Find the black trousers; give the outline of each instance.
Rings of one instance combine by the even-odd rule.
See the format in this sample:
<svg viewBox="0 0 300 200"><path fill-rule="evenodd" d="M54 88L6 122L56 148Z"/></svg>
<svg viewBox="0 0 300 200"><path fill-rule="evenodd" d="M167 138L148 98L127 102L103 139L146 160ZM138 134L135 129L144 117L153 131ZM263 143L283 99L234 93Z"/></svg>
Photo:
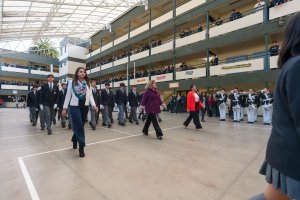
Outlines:
<svg viewBox="0 0 300 200"><path fill-rule="evenodd" d="M204 121L204 119L206 112L206 108L203 108L201 111L201 120Z"/></svg>
<svg viewBox="0 0 300 200"><path fill-rule="evenodd" d="M193 121L196 127L196 129L198 129L202 128L199 118L199 112L197 111L193 112L190 112L188 117L184 123L185 127L186 125L187 127L193 118Z"/></svg>
<svg viewBox="0 0 300 200"><path fill-rule="evenodd" d="M162 136L163 136L162 130L161 129L158 123L157 119L156 114L147 114L147 119L144 126L143 131L143 133L148 134L148 130L151 123L151 121L155 130L156 134L157 137Z"/></svg>

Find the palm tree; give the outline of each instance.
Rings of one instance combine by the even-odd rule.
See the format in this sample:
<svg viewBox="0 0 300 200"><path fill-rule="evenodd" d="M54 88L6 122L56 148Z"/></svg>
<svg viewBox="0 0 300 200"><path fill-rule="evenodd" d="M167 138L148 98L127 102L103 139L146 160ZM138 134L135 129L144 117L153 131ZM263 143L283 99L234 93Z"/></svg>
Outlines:
<svg viewBox="0 0 300 200"><path fill-rule="evenodd" d="M55 48L53 44L50 40L51 39L45 38L47 39L40 39L35 45L30 47L29 49L29 53L34 54L35 54L48 57L57 58L59 57L59 51Z"/></svg>

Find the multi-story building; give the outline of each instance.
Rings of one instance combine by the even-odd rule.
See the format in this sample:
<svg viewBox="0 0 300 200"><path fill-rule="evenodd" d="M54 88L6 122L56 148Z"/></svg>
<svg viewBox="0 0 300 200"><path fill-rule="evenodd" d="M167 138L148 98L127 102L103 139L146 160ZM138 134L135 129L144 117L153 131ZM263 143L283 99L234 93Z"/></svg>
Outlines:
<svg viewBox="0 0 300 200"><path fill-rule="evenodd" d="M16 107L16 102L19 102L19 107L23 107L23 106L26 101L26 96L31 88L32 84L41 84L45 81L47 81L47 75L51 73L55 76L58 81L59 71L58 65L59 65L58 59L55 59L26 53L22 53L6 51L2 51L0 55L0 106L12 107Z"/></svg>
<svg viewBox="0 0 300 200"><path fill-rule="evenodd" d="M277 53L270 54L269 49L274 41L281 42L283 27L292 15L300 10L300 1L291 1L275 7L268 7L267 0L265 6L255 7L257 1L251 0L236 1L230 0L216 0L212 1L198 0L154 0L150 0L147 6L136 6L112 22L107 29L101 30L91 37L91 41L84 60L80 56L80 61L85 61L90 77L99 80L99 88L106 81L112 82L112 87L117 88L120 82L125 82L127 86L135 84L142 89L149 79L155 79L165 99L174 91L186 91L192 83L197 83L201 89L216 91L222 88L231 89L236 86L242 89L261 89L266 86L272 89L278 72L277 65ZM211 60L213 55L217 55L219 62L212 65Z"/></svg>

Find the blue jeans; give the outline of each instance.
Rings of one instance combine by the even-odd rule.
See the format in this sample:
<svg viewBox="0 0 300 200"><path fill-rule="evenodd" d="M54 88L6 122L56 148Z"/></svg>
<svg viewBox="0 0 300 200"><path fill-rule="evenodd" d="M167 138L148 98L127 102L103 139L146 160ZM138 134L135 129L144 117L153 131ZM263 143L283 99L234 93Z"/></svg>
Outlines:
<svg viewBox="0 0 300 200"><path fill-rule="evenodd" d="M69 106L72 119L72 125L73 131L74 133L72 138L72 142L77 142L79 143L79 147L81 148L85 147L85 137L84 126L87 116L88 110L88 106L81 106L83 107L75 106Z"/></svg>
<svg viewBox="0 0 300 200"><path fill-rule="evenodd" d="M119 110L118 115L119 124L120 123L124 123L125 119L124 118L124 106L122 105L118 105Z"/></svg>

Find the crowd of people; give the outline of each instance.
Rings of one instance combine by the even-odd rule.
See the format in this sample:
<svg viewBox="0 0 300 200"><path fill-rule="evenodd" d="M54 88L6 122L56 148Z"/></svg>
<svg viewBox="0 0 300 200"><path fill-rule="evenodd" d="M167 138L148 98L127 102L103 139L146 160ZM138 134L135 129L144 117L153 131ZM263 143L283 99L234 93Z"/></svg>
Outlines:
<svg viewBox="0 0 300 200"><path fill-rule="evenodd" d="M202 103L204 107L201 111L202 122L206 114L209 117L220 117L220 121L224 121L226 117L227 112L229 116L235 122L239 122L244 120L245 112L248 116L248 122L253 123L257 121L257 109L262 106L264 111L264 124L269 125L271 124L272 104L273 100L273 94L266 88L263 90L256 93L251 88L247 93L242 90L238 91L237 87L235 89L226 94L224 89L223 89L215 94L206 94L206 92L197 92ZM178 94L172 96L167 105L168 110L172 113L179 113L186 112L187 101L185 96ZM251 113L252 110L255 113Z"/></svg>
<svg viewBox="0 0 300 200"><path fill-rule="evenodd" d="M24 86L31 86L36 85L36 82L38 81L27 82L17 81L1 80L0 81L0 88L1 90L1 86L4 85L9 85Z"/></svg>
<svg viewBox="0 0 300 200"><path fill-rule="evenodd" d="M49 69L45 66L38 65L30 66L19 64L13 64L4 62L3 65L7 67L11 67L23 69L37 70L44 71L50 71L50 69Z"/></svg>

